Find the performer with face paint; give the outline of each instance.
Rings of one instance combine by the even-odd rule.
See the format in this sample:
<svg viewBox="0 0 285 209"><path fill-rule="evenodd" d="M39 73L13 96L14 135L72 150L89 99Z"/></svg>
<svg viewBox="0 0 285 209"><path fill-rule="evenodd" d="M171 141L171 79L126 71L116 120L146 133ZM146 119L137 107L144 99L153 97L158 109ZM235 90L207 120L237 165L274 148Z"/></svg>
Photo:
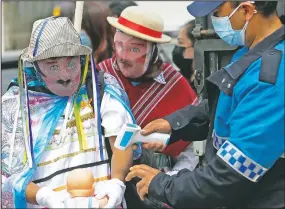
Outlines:
<svg viewBox="0 0 285 209"><path fill-rule="evenodd" d="M77 89L80 83L81 71L80 56L75 56L77 57L72 57L52 58L38 61L34 64L36 67L47 87L51 92L59 96L72 96Z"/></svg>
<svg viewBox="0 0 285 209"><path fill-rule="evenodd" d="M162 33L164 25L163 21L160 17L137 6L132 6L125 9L119 18L113 17L107 17L108 22L117 29L114 38L114 52L115 56L98 64L98 68L113 75L118 80L121 87L125 90L129 97L132 111L136 120L137 124L143 127L151 121L165 116L196 101L196 95L185 78L168 63L163 63L159 55L158 44L170 42L171 38ZM178 162L174 166L172 174L183 168L187 167L188 169L193 170L198 163L198 159L192 151L192 145L179 140L171 142L163 151L163 154L156 153L157 159L166 159L165 155L172 156L173 160ZM145 144L144 148L151 150L151 147ZM160 168L171 165L160 164ZM141 163L142 157L134 163ZM137 152L141 152L140 147L138 147ZM149 151L143 150L143 155ZM138 207L137 202L134 207Z"/></svg>
<svg viewBox="0 0 285 209"><path fill-rule="evenodd" d="M110 163L106 149L104 137L108 137L112 147L117 134L124 123L136 123L129 107L128 97L112 75L104 73L104 94L100 95L100 91L98 83L98 75L90 48L80 43L80 36L75 30L70 20L65 17L50 17L45 19L36 21L33 26L29 47L25 49L19 59L19 77L13 80L2 99L2 208L48 208L85 207L99 208L99 201L96 197L72 199L66 190L66 178L69 171L79 168L86 168L93 173L95 185L100 191L100 186L112 187L112 192L108 194L109 201L105 207L109 208L116 207L121 204L125 189L123 181L132 162L132 147L126 151L113 150L112 163L112 169L110 169ZM99 96L103 96L102 101Z"/></svg>

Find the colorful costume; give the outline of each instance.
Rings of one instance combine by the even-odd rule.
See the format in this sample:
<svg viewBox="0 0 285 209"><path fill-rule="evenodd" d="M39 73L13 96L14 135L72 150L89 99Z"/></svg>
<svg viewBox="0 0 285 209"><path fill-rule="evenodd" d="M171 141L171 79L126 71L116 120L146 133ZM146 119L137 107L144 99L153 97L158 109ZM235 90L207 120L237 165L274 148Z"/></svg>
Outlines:
<svg viewBox="0 0 285 209"><path fill-rule="evenodd" d="M133 123L134 119L128 107L128 99L125 93L120 87L113 76L104 74L105 90L101 104L98 82L98 76L93 58L91 58L91 67L89 68L89 60L91 52L91 48L80 45L80 38L69 19L61 17L57 18L50 17L43 20L35 21L29 48L25 50L19 61L19 78L13 81L11 86L2 98L2 188L2 208L23 208L42 207L29 204L26 201L25 193L28 183L33 182L41 187L50 187L59 194L66 193L65 179L68 171L77 168L89 168L95 177L94 182L110 179L110 169L108 156L106 152L104 136L101 125L105 128L105 137L117 135L123 123ZM70 96L58 96L49 91L44 80L45 78L35 65L28 64L40 60L47 59L51 57L67 57L69 56L81 56L81 68L80 85L74 94ZM71 68L76 64L71 62L67 65ZM92 91L86 87L89 83ZM88 68L91 72L87 75Z"/></svg>

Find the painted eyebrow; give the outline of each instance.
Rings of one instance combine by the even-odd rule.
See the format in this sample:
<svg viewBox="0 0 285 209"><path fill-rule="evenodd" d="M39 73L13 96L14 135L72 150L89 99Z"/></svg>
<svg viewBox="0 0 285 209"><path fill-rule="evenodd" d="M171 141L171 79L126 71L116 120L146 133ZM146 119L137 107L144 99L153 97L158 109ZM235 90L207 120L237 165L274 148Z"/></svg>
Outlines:
<svg viewBox="0 0 285 209"><path fill-rule="evenodd" d="M46 64L57 64L59 62L55 61L50 60L52 61L47 61Z"/></svg>
<svg viewBox="0 0 285 209"><path fill-rule="evenodd" d="M145 46L145 44L141 43L130 43L133 45L141 46Z"/></svg>
<svg viewBox="0 0 285 209"><path fill-rule="evenodd" d="M54 58L49 58L46 62L46 64L54 64L58 62L56 61L60 58L56 57L52 57Z"/></svg>

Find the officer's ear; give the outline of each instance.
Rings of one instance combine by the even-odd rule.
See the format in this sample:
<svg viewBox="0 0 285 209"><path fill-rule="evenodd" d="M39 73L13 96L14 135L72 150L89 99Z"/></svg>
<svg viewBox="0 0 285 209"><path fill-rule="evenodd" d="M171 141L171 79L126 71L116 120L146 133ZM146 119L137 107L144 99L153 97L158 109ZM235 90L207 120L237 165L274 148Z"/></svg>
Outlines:
<svg viewBox="0 0 285 209"><path fill-rule="evenodd" d="M253 17L256 12L257 14L256 7L253 3L247 2L243 2L241 6L241 7L244 11L246 21L248 21Z"/></svg>

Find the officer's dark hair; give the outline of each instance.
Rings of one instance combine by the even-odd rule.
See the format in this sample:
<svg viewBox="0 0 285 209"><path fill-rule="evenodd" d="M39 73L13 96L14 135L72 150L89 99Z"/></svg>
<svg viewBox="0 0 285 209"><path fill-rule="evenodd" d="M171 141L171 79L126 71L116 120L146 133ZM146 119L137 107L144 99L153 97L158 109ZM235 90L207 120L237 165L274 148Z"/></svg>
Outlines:
<svg viewBox="0 0 285 209"><path fill-rule="evenodd" d="M137 6L137 5L134 1L122 0L113 0L109 5L109 9L111 10L112 14L112 16L115 16L119 17L124 9L130 6Z"/></svg>
<svg viewBox="0 0 285 209"><path fill-rule="evenodd" d="M256 9L257 11L262 13L265 17L267 17L275 13L277 14L277 7L278 1L255 1ZM233 1L235 2L231 2L231 3L233 7L237 7L241 2L242 4L242 1Z"/></svg>

